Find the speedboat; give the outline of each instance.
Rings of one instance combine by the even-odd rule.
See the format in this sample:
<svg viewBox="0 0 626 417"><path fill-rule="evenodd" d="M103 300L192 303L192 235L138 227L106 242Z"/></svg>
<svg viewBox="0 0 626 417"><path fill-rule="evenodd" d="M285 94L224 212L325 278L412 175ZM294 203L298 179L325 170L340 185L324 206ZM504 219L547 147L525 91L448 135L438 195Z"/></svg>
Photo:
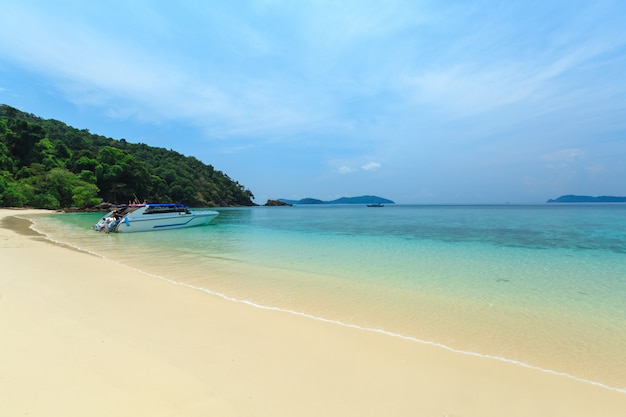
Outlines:
<svg viewBox="0 0 626 417"><path fill-rule="evenodd" d="M210 223L219 213L215 211L191 211L186 205L180 204L141 204L125 206L117 209L109 213L93 226L93 230L107 232L136 232L151 231L184 228L203 225Z"/></svg>

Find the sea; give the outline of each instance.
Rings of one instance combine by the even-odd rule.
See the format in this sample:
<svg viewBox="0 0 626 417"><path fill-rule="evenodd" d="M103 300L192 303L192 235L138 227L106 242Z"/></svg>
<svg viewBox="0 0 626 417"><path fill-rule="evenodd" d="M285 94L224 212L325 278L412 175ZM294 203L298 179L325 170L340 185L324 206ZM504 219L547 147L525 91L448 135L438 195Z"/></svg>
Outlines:
<svg viewBox="0 0 626 417"><path fill-rule="evenodd" d="M217 218L208 226L156 232L107 234L92 231L90 227L100 219L101 213L68 213L34 217L34 228L51 240L143 272L156 279L163 279L237 302L377 332L470 355L482 356L572 378L626 393L626 204L595 204L481 205L391 205L375 208L358 205L298 205L291 207L260 207L220 208Z"/></svg>

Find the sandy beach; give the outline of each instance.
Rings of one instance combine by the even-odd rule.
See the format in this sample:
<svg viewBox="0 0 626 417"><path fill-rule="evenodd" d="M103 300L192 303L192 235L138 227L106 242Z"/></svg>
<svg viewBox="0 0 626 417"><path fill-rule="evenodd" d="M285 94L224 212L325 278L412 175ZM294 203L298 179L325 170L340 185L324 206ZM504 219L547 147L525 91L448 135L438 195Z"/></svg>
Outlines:
<svg viewBox="0 0 626 417"><path fill-rule="evenodd" d="M450 417L553 416L623 416L626 409L626 394L578 380L488 358L468 355L385 335L231 301L198 290L159 279L96 256L51 243L28 228L26 217L39 211L1 209L0 214L0 330L0 416L275 416L446 416Z"/></svg>

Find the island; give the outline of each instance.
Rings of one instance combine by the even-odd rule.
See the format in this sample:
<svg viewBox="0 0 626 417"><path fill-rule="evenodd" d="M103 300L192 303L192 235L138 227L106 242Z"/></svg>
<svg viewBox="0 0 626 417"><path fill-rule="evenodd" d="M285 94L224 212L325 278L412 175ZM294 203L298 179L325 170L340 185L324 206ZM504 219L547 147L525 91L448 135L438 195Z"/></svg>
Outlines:
<svg viewBox="0 0 626 417"><path fill-rule="evenodd" d="M395 204L395 202L391 200L384 198L376 196L368 195L363 196L353 197L343 197L333 200L329 201L325 201L317 199L311 198L306 198L299 200L291 200L282 198L278 200L288 204L298 205L313 204L382 204Z"/></svg>
<svg viewBox="0 0 626 417"><path fill-rule="evenodd" d="M549 199L546 203L622 203L626 202L626 197L612 196L599 196L595 197L591 196L567 195L564 195L554 199Z"/></svg>
<svg viewBox="0 0 626 417"><path fill-rule="evenodd" d="M224 173L192 156L186 156L175 151L120 139L115 139L92 133L87 129L79 129L57 120L41 118L4 104L0 104L0 207L28 207L51 210L86 211L103 209L110 205L118 205L146 201L153 202L184 203L192 207L212 207L255 206L253 193Z"/></svg>

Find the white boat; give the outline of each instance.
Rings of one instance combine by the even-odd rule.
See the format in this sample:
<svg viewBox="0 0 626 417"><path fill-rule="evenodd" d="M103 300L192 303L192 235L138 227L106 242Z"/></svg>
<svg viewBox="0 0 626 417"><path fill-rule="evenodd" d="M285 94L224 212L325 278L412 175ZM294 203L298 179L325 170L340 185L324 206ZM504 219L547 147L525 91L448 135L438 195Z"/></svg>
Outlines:
<svg viewBox="0 0 626 417"><path fill-rule="evenodd" d="M132 205L123 207L109 213L100 220L97 224L93 226L93 230L107 232L137 232L163 230L192 227L208 224L219 214L215 211L191 211L186 205L180 204L143 204L139 205Z"/></svg>

